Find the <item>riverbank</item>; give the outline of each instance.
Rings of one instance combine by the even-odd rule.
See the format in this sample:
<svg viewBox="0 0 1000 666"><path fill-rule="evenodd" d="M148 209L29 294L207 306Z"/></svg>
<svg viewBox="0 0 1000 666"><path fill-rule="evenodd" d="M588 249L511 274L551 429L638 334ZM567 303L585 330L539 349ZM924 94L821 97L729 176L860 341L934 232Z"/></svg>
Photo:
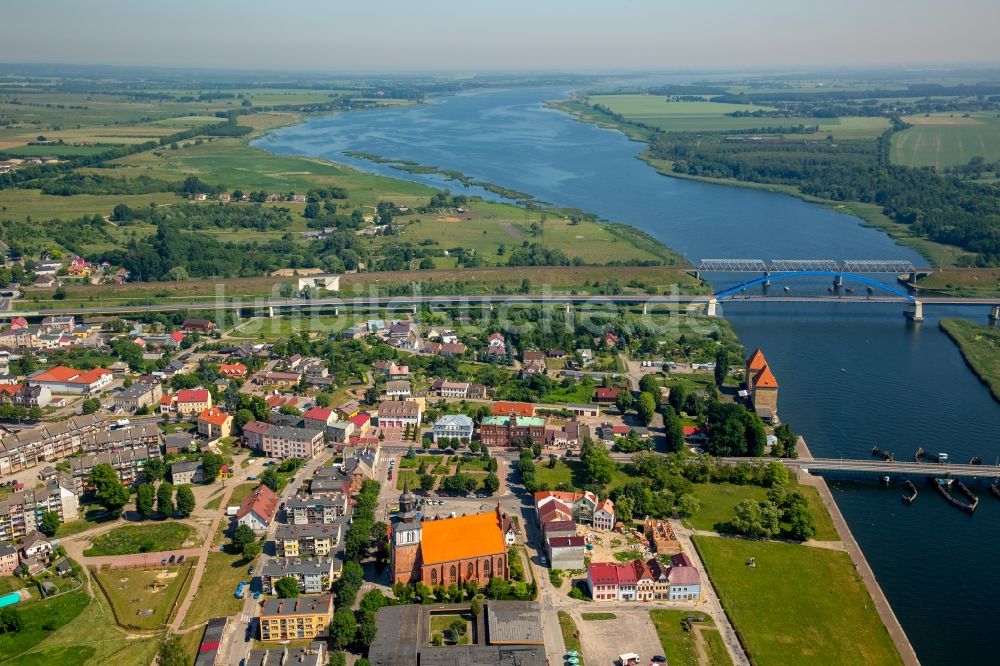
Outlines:
<svg viewBox="0 0 1000 666"><path fill-rule="evenodd" d="M736 187L788 195L809 203L815 203L835 211L851 215L860 219L862 226L878 229L894 240L898 245L910 248L921 254L932 266L960 266L962 260L972 258L973 254L956 247L935 242L912 232L906 225L896 223L883 214L880 206L855 201L839 202L804 194L797 187L786 185L754 182L730 178L717 178L693 175L674 171L672 162L653 158L646 149L637 156L660 174L668 177L708 184ZM547 102L545 107L563 112L581 122L592 124L602 128L617 130L632 141L648 144L648 139L654 130L626 121L622 121L597 111L575 99Z"/></svg>
<svg viewBox="0 0 1000 666"><path fill-rule="evenodd" d="M1000 402L1000 330L992 326L982 325L963 319L948 318L940 321L939 326L958 348L967 366L989 388L993 398Z"/></svg>
<svg viewBox="0 0 1000 666"><path fill-rule="evenodd" d="M836 529L842 543L875 606L881 620L905 666L918 666L920 662L910 641L882 589L862 550L853 536L825 480L821 477L806 473L799 473L798 478L800 483L814 487L819 494ZM814 458L804 439L800 437L796 446L800 459L808 460Z"/></svg>

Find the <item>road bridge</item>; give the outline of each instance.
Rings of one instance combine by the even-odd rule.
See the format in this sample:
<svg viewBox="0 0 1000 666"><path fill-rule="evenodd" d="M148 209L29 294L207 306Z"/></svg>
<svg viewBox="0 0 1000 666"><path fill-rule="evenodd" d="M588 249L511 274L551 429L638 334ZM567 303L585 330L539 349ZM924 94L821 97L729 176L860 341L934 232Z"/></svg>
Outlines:
<svg viewBox="0 0 1000 666"><path fill-rule="evenodd" d="M966 481L991 482L1000 480L1000 466L957 464L922 463L901 461L884 461L876 459L863 459L859 460L838 458L790 459L760 458L734 458L729 457L718 459L727 464L735 464L748 462L767 463L778 460L790 469L806 471L813 474L830 478L848 479L889 477L895 480L933 477L959 479Z"/></svg>

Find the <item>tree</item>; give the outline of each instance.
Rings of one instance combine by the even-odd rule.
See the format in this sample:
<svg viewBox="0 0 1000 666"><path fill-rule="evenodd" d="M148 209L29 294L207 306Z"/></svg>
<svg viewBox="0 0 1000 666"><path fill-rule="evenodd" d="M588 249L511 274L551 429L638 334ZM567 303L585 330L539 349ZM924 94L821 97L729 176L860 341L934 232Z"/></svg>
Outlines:
<svg viewBox="0 0 1000 666"><path fill-rule="evenodd" d="M684 386L679 384L677 384L670 387L669 402L672 407L679 413L685 411L685 407L687 402L688 393Z"/></svg>
<svg viewBox="0 0 1000 666"><path fill-rule="evenodd" d="M46 511L42 516L40 523L40 531L45 535L51 537L55 535L58 530L60 524L60 520L58 514L52 511Z"/></svg>
<svg viewBox="0 0 1000 666"><path fill-rule="evenodd" d="M642 392L639 397L637 405L637 413L641 422L645 425L649 425L655 413L656 407L656 400L652 393Z"/></svg>
<svg viewBox="0 0 1000 666"><path fill-rule="evenodd" d="M330 627L329 635L332 646L338 650L343 649L352 643L356 634L356 627L354 614L350 609L341 607L334 614Z"/></svg>
<svg viewBox="0 0 1000 666"><path fill-rule="evenodd" d="M654 374L647 374L640 378L639 385L640 392L657 393L659 389L659 383Z"/></svg>
<svg viewBox="0 0 1000 666"><path fill-rule="evenodd" d="M805 541L814 537L817 530L813 516L809 510L808 505L796 504L785 510L785 519L790 525L790 533L793 538L801 541Z"/></svg>
<svg viewBox="0 0 1000 666"><path fill-rule="evenodd" d="M780 528L778 509L770 502L757 503L749 498L740 502L735 508L735 515L730 524L738 532L748 536L762 538L771 537L779 533Z"/></svg>
<svg viewBox="0 0 1000 666"><path fill-rule="evenodd" d="M356 639L357 643L366 648L373 642L377 632L376 616L374 612L362 611L359 615L357 626ZM359 659L354 666L363 661L367 663L367 660Z"/></svg>
<svg viewBox="0 0 1000 666"><path fill-rule="evenodd" d="M664 406L663 411L664 426L666 443L667 450L671 452L678 452L684 449L685 443L683 427L679 418L673 407L668 404Z"/></svg>
<svg viewBox="0 0 1000 666"><path fill-rule="evenodd" d="M157 482L163 480L166 474L166 465L162 458L150 458L147 461L143 469L146 479L150 482Z"/></svg>
<svg viewBox="0 0 1000 666"><path fill-rule="evenodd" d="M164 481L158 486L156 494L156 506L158 513L164 516L170 516L174 513L173 492L173 484Z"/></svg>
<svg viewBox="0 0 1000 666"><path fill-rule="evenodd" d="M101 406L100 399L96 398L87 398L82 401L81 406L82 413L85 415L91 414L99 410Z"/></svg>
<svg viewBox="0 0 1000 666"><path fill-rule="evenodd" d="M154 509L155 488L153 484L149 483L144 483L137 488L136 499L136 509L138 514L144 519L152 516Z"/></svg>
<svg viewBox="0 0 1000 666"><path fill-rule="evenodd" d="M585 442L581 456L588 478L592 483L603 486L608 484L611 480L616 467L615 463L607 449L602 443Z"/></svg>
<svg viewBox="0 0 1000 666"><path fill-rule="evenodd" d="M262 484L266 486L276 493L279 492L280 484L280 479L274 467L270 467L263 472L259 478Z"/></svg>
<svg viewBox="0 0 1000 666"><path fill-rule="evenodd" d="M295 578L287 576L279 579L274 586L276 594L280 598L295 598L299 596L299 589Z"/></svg>
<svg viewBox="0 0 1000 666"><path fill-rule="evenodd" d="M478 598L474 597L471 602L470 607L470 612L474 618L478 617L482 610L481 603Z"/></svg>
<svg viewBox="0 0 1000 666"><path fill-rule="evenodd" d="M130 494L127 487L122 483L113 467L109 464L102 463L97 465L92 469L88 479L89 483L94 489L96 497L109 513L116 517L120 516L124 507L130 499Z"/></svg>
<svg viewBox="0 0 1000 666"><path fill-rule="evenodd" d="M432 490L434 486L435 482L435 477L430 474L425 473L420 475L419 480L421 490L428 492Z"/></svg>
<svg viewBox="0 0 1000 666"><path fill-rule="evenodd" d="M632 408L633 404L633 397L631 391L623 388L619 393L616 399L616 406L621 413L623 414Z"/></svg>
<svg viewBox="0 0 1000 666"><path fill-rule="evenodd" d="M234 531L233 535L231 538L231 543L234 551L241 553L246 544L256 541L256 535L252 529L246 525L240 524Z"/></svg>
<svg viewBox="0 0 1000 666"><path fill-rule="evenodd" d="M195 498L192 489L187 485L182 485L176 488L176 496L175 500L177 513L183 518L189 516L195 508Z"/></svg>
<svg viewBox="0 0 1000 666"><path fill-rule="evenodd" d="M188 666L188 658L179 636L174 635L169 637L161 643L158 653L158 662L160 666Z"/></svg>
<svg viewBox="0 0 1000 666"><path fill-rule="evenodd" d="M7 607L0 610L0 634L7 633L16 633L21 631L24 626L24 622L21 616L17 610L11 607Z"/></svg>
<svg viewBox="0 0 1000 666"><path fill-rule="evenodd" d="M615 503L615 519L627 523L633 518L634 503L631 497L627 496L621 496Z"/></svg>
<svg viewBox="0 0 1000 666"><path fill-rule="evenodd" d="M693 515L699 511L701 507L700 501L692 494L687 493L682 495L677 499L676 506L677 513L683 518L687 518Z"/></svg>
<svg viewBox="0 0 1000 666"><path fill-rule="evenodd" d="M211 452L207 452L202 455L201 461L203 470L204 483L211 483L216 480L224 463L224 458L219 454Z"/></svg>
<svg viewBox="0 0 1000 666"><path fill-rule="evenodd" d="M500 487L499 477L493 473L489 473L483 482L483 489L490 495L492 495L498 491Z"/></svg>
<svg viewBox="0 0 1000 666"><path fill-rule="evenodd" d="M729 373L730 365L728 352L724 349L720 348L717 352L715 358L715 363L714 376L715 382L718 387L722 387Z"/></svg>
<svg viewBox="0 0 1000 666"><path fill-rule="evenodd" d="M771 488L777 486L786 486L790 480L790 475L785 465L777 461L771 461L766 467L763 475L762 482L765 487Z"/></svg>

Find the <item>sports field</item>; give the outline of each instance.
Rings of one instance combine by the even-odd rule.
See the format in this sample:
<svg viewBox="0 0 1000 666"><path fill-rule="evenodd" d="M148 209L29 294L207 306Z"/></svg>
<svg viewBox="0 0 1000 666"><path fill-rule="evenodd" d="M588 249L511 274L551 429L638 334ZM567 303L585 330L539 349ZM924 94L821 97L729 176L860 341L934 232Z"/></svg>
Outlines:
<svg viewBox="0 0 1000 666"><path fill-rule="evenodd" d="M190 571L195 559L188 559L183 566L150 569L92 570L93 574L100 584L100 588L106 595L114 610L118 622L122 627L146 630L159 629L167 623L182 592L188 587Z"/></svg>
<svg viewBox="0 0 1000 666"><path fill-rule="evenodd" d="M1000 160L1000 115L983 113L967 115L955 114L940 114L905 117L905 121L913 126L892 136L891 157L893 162L911 167L932 166L939 168L966 164L974 157L982 157L988 162Z"/></svg>
<svg viewBox="0 0 1000 666"><path fill-rule="evenodd" d="M630 94L626 95L596 95L588 98L589 104L600 104L631 120L670 131L722 131L768 127L819 126L819 133L823 135L831 134L839 138L865 138L878 135L889 125L884 118L818 118L800 117L778 118L732 117L725 114L740 112L769 111L771 107L751 105L705 102L685 102L669 101L664 97L648 95Z"/></svg>

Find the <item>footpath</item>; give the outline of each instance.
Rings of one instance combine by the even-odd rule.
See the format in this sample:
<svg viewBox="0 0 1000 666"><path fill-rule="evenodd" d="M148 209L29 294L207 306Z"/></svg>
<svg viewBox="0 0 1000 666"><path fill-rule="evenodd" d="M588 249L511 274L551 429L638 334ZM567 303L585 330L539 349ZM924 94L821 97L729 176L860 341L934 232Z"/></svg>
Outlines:
<svg viewBox="0 0 1000 666"><path fill-rule="evenodd" d="M908 666L919 666L919 661L911 644L882 590L862 551L855 540L824 479L810 474L800 473L798 481L816 488L828 511L843 544L843 550L847 552L871 597L886 629L894 643L904 663ZM804 440L800 437L797 446L800 459L813 459Z"/></svg>

